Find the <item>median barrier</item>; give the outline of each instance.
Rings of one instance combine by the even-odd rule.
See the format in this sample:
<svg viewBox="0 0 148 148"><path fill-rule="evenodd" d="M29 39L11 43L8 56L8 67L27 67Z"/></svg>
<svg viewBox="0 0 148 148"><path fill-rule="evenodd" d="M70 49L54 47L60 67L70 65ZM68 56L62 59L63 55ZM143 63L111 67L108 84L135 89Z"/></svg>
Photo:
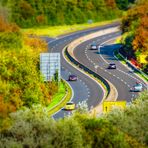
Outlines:
<svg viewBox="0 0 148 148"><path fill-rule="evenodd" d="M76 47L80 44L86 41L97 37L103 35L110 33L117 32L119 31L119 29L118 27L114 27L112 28L103 30L93 33L90 34L83 37L81 37L77 39L72 42L66 47L65 51L64 51L66 55L70 61L72 63L78 67L85 72L90 74L91 75L92 75L103 83L104 86L106 87L107 91L106 95L104 96L101 102L102 103L100 103L90 111L90 114L94 115L94 114L98 115L103 112L102 104L104 100L111 101L116 101L117 97L118 97L118 93L114 85L110 82L92 70L87 67L83 64L78 61L74 55L73 50L74 52L75 47Z"/></svg>
<svg viewBox="0 0 148 148"><path fill-rule="evenodd" d="M107 81L108 80L106 80L102 77L90 69L85 66L81 63L74 59L69 53L67 49L69 47L67 47L65 51L66 56L68 57L70 61L86 72L87 72L91 75L92 75L101 81L106 87L108 92L107 93L107 97L109 95L110 91L110 86Z"/></svg>

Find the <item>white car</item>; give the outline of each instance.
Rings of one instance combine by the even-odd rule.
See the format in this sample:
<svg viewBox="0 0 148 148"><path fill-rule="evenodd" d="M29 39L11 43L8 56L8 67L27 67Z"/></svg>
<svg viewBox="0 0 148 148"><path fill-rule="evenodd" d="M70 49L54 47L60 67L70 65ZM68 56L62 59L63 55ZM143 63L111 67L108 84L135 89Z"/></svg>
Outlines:
<svg viewBox="0 0 148 148"><path fill-rule="evenodd" d="M96 43L92 43L91 45L91 49L94 50L98 49L97 48L97 47Z"/></svg>
<svg viewBox="0 0 148 148"><path fill-rule="evenodd" d="M136 83L130 90L133 92L141 92L143 88L143 85L140 83Z"/></svg>

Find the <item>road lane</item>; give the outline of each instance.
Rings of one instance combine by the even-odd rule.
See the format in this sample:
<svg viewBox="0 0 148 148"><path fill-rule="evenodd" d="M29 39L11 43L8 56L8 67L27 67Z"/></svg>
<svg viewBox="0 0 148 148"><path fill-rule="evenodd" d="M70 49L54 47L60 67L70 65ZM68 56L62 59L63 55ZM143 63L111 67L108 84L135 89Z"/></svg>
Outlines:
<svg viewBox="0 0 148 148"><path fill-rule="evenodd" d="M100 103L103 97L103 92L100 86L95 82L77 70L72 67L71 64L68 64L63 57L61 53L61 64L64 68L61 73L63 78L64 78L66 81L70 73L78 76L78 81L76 82L69 82L69 83L73 89L74 93L74 97L72 99L75 103L79 103L77 102L84 100L88 100L87 102L90 109L92 107L90 106L95 106ZM88 34L104 29L111 28L119 25L119 23L113 23L113 24L91 29L86 30L66 35L67 36L62 36L52 41L50 40L48 45L49 47L49 52L58 52L62 53L62 49L68 44L75 39L85 35ZM54 115L54 118L59 118L64 116L64 112L65 111L61 110ZM46 39L48 40L47 37Z"/></svg>
<svg viewBox="0 0 148 148"><path fill-rule="evenodd" d="M115 48L118 48L118 45L112 45L114 44L109 45L105 45L105 47L101 48L101 57L97 50L90 50L90 45L94 40L99 45L104 42L112 38L117 37L122 33L118 32L116 33L114 33L102 36L85 42L76 47L75 51L74 52L75 57L83 64L95 71L96 71L95 66L98 66L97 71L97 73L107 79L116 86L118 93L118 100L126 100L129 102L134 98L136 97L138 93L130 92L129 89L135 84L136 80L142 81L142 83L144 83L139 77L135 76L137 75L132 76L129 74L129 70L124 66L114 57L113 52ZM117 69L115 70L109 70L107 69L108 65L108 63L110 63L112 62L116 63L117 67Z"/></svg>

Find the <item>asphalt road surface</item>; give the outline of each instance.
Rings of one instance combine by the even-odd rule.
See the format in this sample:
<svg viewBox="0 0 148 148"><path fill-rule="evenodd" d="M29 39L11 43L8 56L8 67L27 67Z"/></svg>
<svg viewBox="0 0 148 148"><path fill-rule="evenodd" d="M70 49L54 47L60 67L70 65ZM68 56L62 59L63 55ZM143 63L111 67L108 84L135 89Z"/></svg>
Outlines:
<svg viewBox="0 0 148 148"><path fill-rule="evenodd" d="M143 86L147 85L133 72L133 74L130 69L124 66L116 58L114 54L114 50L118 49L121 45L117 44L115 44L112 42L107 40L113 39L121 35L121 32L115 32L117 33L113 33L101 36L92 40L87 41L83 43L78 46L77 47L74 52L75 57L83 64L87 67L94 71L97 71L98 74L103 77L110 81L116 88L118 92L118 101L125 100L128 102L129 102L135 98L139 94L136 92L130 92L130 88L137 82L135 81L139 81L144 84L143 85ZM98 50L90 50L90 44L95 41L99 47L100 46L101 46L100 51L99 53ZM117 69L108 69L109 62L110 63L115 63L117 67ZM96 68L97 66L97 70Z"/></svg>
<svg viewBox="0 0 148 148"><path fill-rule="evenodd" d="M99 104L103 97L104 93L100 86L93 80L76 69L70 64L66 62L66 61L63 57L62 53L62 49L72 41L82 36L84 36L91 33L105 29L111 28L117 26L119 26L119 23L112 23L114 24L107 25L100 27L90 29L62 36L59 37L55 39L47 38L48 37L45 38L48 43L49 48L49 52L60 52L61 54L61 76L66 80L67 80L69 75L73 74L78 76L78 80L75 82L66 81L69 83L73 90L73 94L74 94L71 100L73 102L77 104L79 102L86 100L89 108L94 107L98 104ZM129 87L133 84L135 83L135 79L130 78L127 74L123 74L129 71L116 60L113 56L113 50L119 45L106 45L105 47L101 48L101 56L96 52L98 51L93 51L89 50L89 44L93 41L91 40L90 40L78 46L74 52L77 58L81 62L88 67L93 70L96 71L92 62L90 61L93 61L97 66L98 64L97 73L106 78L114 84L117 88L119 94L118 95L118 99L121 100L125 100L130 101L135 95L135 93L133 93L129 92ZM116 37L121 33L119 32L116 34L111 34L103 36L94 39L92 40L96 40L98 44L99 44L105 41L114 37ZM117 70L107 70L106 67L108 64L104 61L105 59L108 63L111 60L117 63ZM70 113L68 112L67 112L61 109L61 110L54 114L53 118L57 119L58 118L62 118ZM121 69L124 72L120 72ZM129 82L126 85L125 82ZM137 79L140 79L135 76ZM87 58L88 55L89 59ZM86 55L87 52L87 56Z"/></svg>

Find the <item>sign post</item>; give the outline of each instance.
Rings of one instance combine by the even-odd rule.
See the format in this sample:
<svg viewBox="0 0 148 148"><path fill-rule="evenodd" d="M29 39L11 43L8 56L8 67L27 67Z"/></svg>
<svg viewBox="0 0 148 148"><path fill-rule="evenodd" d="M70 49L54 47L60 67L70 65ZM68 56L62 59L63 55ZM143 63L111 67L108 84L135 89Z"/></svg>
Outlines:
<svg viewBox="0 0 148 148"><path fill-rule="evenodd" d="M61 74L60 68L61 70L60 66L61 68L60 64L61 66L60 57L60 53L41 53L40 56L40 70L44 77L44 81L50 81L54 78L55 78L56 73L59 73L57 74L58 78L57 78L59 82L60 80L61 75L60 72Z"/></svg>
<svg viewBox="0 0 148 148"><path fill-rule="evenodd" d="M123 109L126 107L126 101L104 101L103 104L103 112L106 113L110 112L114 107L119 107Z"/></svg>

